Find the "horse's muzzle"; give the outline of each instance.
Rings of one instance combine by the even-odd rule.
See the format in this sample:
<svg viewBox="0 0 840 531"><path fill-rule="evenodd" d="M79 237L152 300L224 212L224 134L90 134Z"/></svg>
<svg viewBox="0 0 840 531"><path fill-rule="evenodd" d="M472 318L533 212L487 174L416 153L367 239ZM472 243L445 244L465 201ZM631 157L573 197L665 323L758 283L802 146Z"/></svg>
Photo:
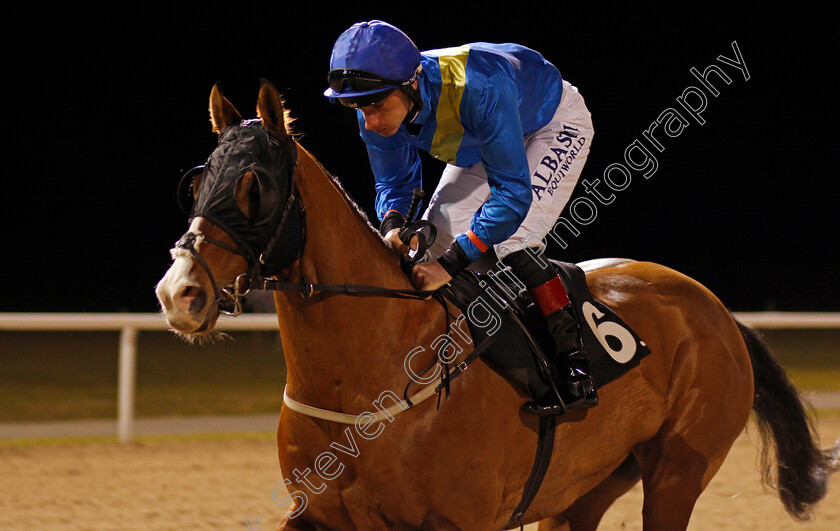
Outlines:
<svg viewBox="0 0 840 531"><path fill-rule="evenodd" d="M168 323L174 330L183 334L200 334L209 332L213 329L218 313L214 300L207 288L194 278L190 271L192 264L190 258L178 258L158 284L155 291L165 318Z"/></svg>

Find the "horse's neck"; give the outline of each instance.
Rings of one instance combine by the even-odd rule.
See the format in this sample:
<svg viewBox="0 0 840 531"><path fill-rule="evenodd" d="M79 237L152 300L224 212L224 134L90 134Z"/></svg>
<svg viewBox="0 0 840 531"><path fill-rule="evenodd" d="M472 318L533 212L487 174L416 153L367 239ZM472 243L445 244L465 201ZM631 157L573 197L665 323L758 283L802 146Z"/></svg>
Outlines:
<svg viewBox="0 0 840 531"><path fill-rule="evenodd" d="M408 280L400 270L398 260L356 207L317 161L300 146L299 151L299 171L296 176L302 202L305 206L307 221L305 249L299 265L300 273L313 283L362 283L386 285L392 287L410 288Z"/></svg>
<svg viewBox="0 0 840 531"><path fill-rule="evenodd" d="M287 363L287 384L296 398L313 401L322 407L349 408L346 397L375 396L387 388L396 392L395 385L405 385L407 378L403 365L404 356L419 345L427 345L444 327L443 309L434 301L410 301L380 297L354 297L320 294L306 300L296 293L278 293L276 297L283 345ZM400 270L398 258L386 245L320 165L308 152L300 148L297 184L306 212L306 244L301 259L291 274L313 283L337 284L350 283L402 289L412 288L407 276Z"/></svg>

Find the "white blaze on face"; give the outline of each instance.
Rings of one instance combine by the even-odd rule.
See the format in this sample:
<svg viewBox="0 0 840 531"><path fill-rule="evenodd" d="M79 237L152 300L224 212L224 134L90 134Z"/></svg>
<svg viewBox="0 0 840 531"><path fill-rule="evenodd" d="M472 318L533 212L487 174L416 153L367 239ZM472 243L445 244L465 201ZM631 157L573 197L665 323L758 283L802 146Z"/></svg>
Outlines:
<svg viewBox="0 0 840 531"><path fill-rule="evenodd" d="M177 321L190 320L190 306L195 297L196 292L201 288L200 283L194 272L194 259L188 250L174 248L170 252L173 259L173 263L156 287L156 293L167 320L171 323ZM191 224L189 231L196 234L195 248L197 252L201 244L203 237L198 230L199 219L197 217Z"/></svg>

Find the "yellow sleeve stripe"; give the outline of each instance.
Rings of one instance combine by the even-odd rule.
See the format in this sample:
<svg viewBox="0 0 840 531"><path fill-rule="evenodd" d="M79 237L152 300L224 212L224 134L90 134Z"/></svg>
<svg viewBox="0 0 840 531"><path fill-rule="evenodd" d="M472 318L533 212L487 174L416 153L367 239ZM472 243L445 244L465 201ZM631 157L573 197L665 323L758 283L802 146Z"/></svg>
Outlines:
<svg viewBox="0 0 840 531"><path fill-rule="evenodd" d="M441 92L436 115L437 127L431 146L430 152L435 158L451 164L455 163L458 150L463 138L464 131L460 117L460 105L466 82L466 64L469 51L469 45L439 50L438 62L442 80Z"/></svg>

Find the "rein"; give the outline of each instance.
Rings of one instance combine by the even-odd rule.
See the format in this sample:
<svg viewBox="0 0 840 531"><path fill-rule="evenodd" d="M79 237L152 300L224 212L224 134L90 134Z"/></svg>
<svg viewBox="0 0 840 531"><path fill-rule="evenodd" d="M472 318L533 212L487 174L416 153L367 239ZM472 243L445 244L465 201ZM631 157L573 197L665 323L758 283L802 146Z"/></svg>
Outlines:
<svg viewBox="0 0 840 531"><path fill-rule="evenodd" d="M252 290L275 291L290 291L300 293L303 298L307 299L318 293L331 293L349 296L362 297L366 296L422 300L428 300L436 293L432 290L399 289L349 283L335 284L312 283L304 279L297 282L287 282L261 276L257 274L245 273L239 275L230 283L220 287L206 262L196 248L197 244L202 242L218 246L245 259L249 263L249 256L236 247L221 241L208 238L199 233L187 232L175 245L175 250L185 250L191 255L207 274L213 288L215 297L221 313L235 317L242 313L242 298Z"/></svg>
<svg viewBox="0 0 840 531"><path fill-rule="evenodd" d="M347 283L339 284L314 284L304 279L298 282L285 282L270 278L259 277L250 281L248 290L239 295L245 296L249 290L282 291L292 291L299 292L305 298L309 298L316 293L332 293L349 296L362 297L366 296L423 300L427 300L436 293L432 290L397 289L376 286ZM237 279L232 284L237 285Z"/></svg>

